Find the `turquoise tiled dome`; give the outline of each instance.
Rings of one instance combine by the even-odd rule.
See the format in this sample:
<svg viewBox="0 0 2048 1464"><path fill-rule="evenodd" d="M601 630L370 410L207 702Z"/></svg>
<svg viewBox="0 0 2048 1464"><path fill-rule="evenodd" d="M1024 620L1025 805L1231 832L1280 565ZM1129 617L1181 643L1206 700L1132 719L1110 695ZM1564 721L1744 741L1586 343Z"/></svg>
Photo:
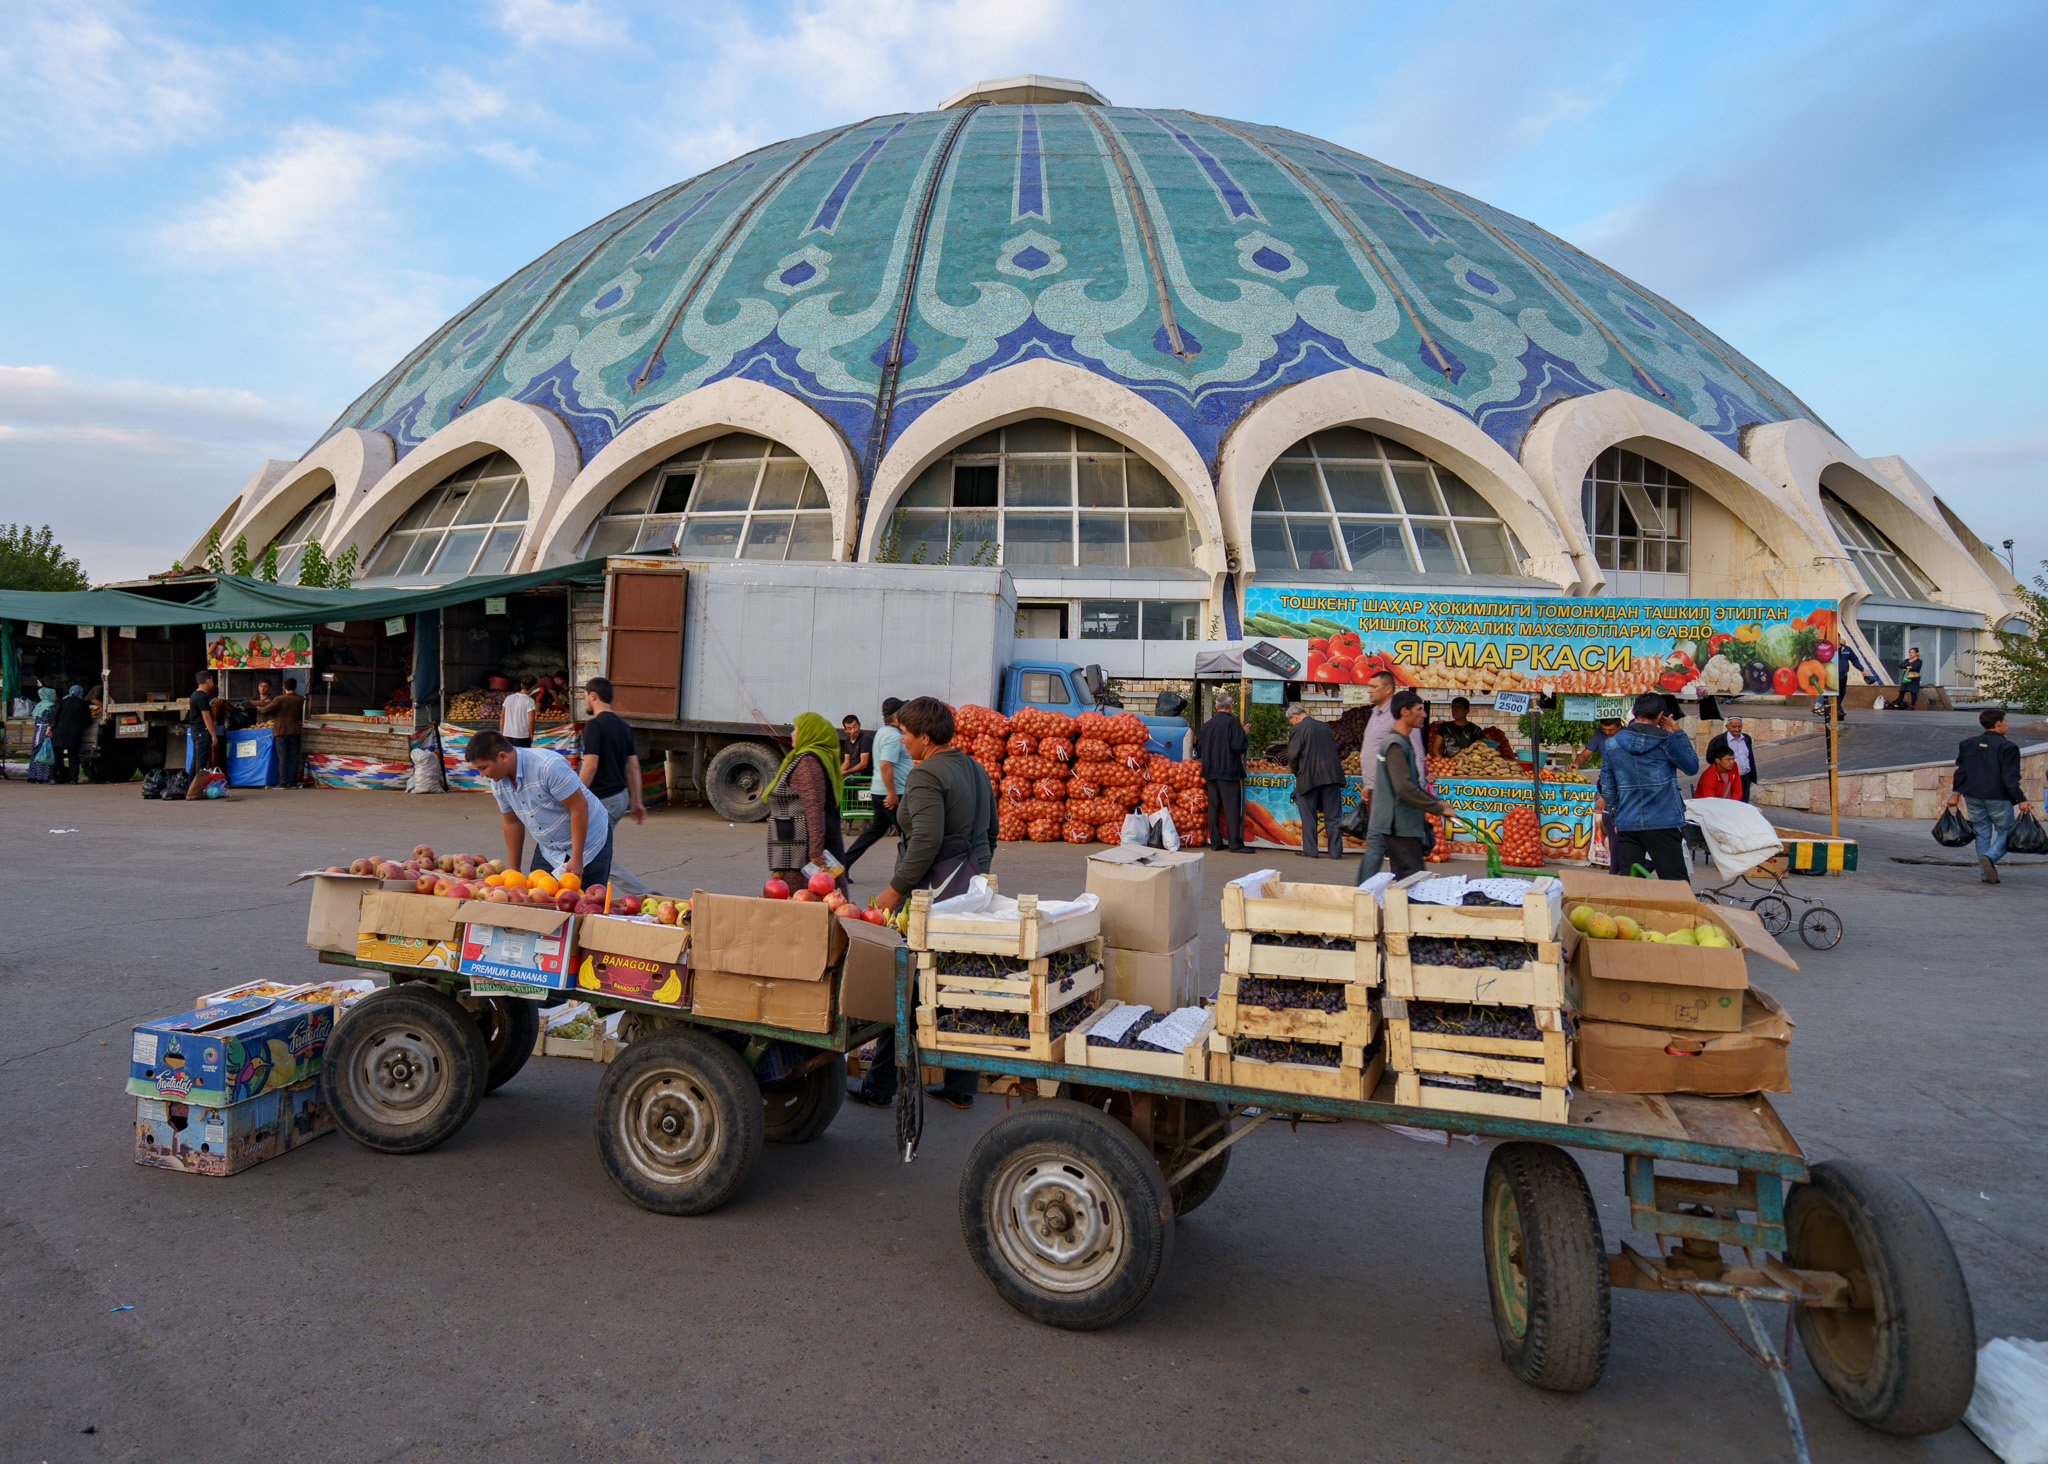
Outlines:
<svg viewBox="0 0 2048 1464"><path fill-rule="evenodd" d="M940 397L989 372L1042 355L1123 383L1173 417L1214 468L1220 442L1247 407L1279 388L1342 367L1381 373L1461 411L1513 454L1536 415L1561 398L1620 388L1665 407L1733 446L1745 425L1813 415L1791 393L1684 313L1530 223L1346 149L1283 129L1182 112L1058 101L891 115L771 145L624 208L563 242L459 313L348 409L336 425L389 432L400 454L487 399L510 396L560 413L589 457L636 418L707 383L738 375L797 395L837 424L869 477L893 438Z"/></svg>

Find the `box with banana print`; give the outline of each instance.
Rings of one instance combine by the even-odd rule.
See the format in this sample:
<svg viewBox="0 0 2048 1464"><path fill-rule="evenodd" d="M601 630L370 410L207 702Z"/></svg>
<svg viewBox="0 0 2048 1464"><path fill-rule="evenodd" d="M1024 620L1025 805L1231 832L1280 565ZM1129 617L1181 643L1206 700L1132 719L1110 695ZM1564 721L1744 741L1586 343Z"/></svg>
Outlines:
<svg viewBox="0 0 2048 1464"><path fill-rule="evenodd" d="M576 959L576 987L584 991L605 992L659 1005L682 1008L689 1006L690 976L688 968L689 930L687 925L670 925L639 919L587 915L581 922Z"/></svg>

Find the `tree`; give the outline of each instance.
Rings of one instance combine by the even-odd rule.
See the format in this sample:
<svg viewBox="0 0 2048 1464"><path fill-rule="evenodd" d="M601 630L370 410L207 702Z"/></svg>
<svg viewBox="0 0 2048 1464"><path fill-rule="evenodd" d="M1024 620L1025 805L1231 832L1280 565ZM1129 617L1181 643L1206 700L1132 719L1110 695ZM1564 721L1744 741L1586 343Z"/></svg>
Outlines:
<svg viewBox="0 0 2048 1464"><path fill-rule="evenodd" d="M210 532L206 543L204 561L206 571L218 575L226 572L221 550L219 530L215 529Z"/></svg>
<svg viewBox="0 0 2048 1464"><path fill-rule="evenodd" d="M357 547L351 543L341 554L330 561L327 587L339 590L349 589L359 559Z"/></svg>
<svg viewBox="0 0 2048 1464"><path fill-rule="evenodd" d="M298 565L297 583L303 587L325 588L329 581L329 562L317 538L307 541Z"/></svg>
<svg viewBox="0 0 2048 1464"><path fill-rule="evenodd" d="M89 582L78 559L67 556L62 546L55 541L49 525L34 529L27 524L10 524L0 529L0 589L32 591L71 591L89 588Z"/></svg>
<svg viewBox="0 0 2048 1464"><path fill-rule="evenodd" d="M246 535L242 535L237 538L232 547L229 562L232 573L238 576L248 576L253 568Z"/></svg>
<svg viewBox="0 0 2048 1464"><path fill-rule="evenodd" d="M2024 606L2022 616L2028 628L2024 631L1995 630L1998 649L1979 656L1979 692L2010 707L2032 713L2048 712L2048 630L2048 572L2034 576L2034 588L2019 587Z"/></svg>
<svg viewBox="0 0 2048 1464"><path fill-rule="evenodd" d="M259 563L259 574L262 579L271 583L276 583L278 579L278 549L274 540L264 550Z"/></svg>

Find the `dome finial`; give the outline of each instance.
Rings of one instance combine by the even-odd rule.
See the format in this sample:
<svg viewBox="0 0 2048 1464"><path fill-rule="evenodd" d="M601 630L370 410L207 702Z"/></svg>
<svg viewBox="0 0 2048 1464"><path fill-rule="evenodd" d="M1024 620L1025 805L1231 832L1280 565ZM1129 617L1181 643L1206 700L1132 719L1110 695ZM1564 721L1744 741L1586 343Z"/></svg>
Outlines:
<svg viewBox="0 0 2048 1464"><path fill-rule="evenodd" d="M938 105L941 110L963 107L976 103L1006 104L1079 102L1110 106L1109 100L1093 86L1085 81L1032 74L1025 74L1004 78L978 81L948 97Z"/></svg>

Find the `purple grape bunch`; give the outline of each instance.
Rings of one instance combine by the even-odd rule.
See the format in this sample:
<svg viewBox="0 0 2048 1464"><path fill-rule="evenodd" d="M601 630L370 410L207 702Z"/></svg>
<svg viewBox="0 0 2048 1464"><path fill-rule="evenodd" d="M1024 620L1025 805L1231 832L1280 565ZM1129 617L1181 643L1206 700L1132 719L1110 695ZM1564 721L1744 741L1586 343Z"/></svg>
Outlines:
<svg viewBox="0 0 2048 1464"><path fill-rule="evenodd" d="M1232 1040L1232 1055L1267 1062L1301 1064L1335 1069L1341 1066L1342 1048L1339 1044L1261 1038L1239 1037Z"/></svg>
<svg viewBox="0 0 2048 1464"><path fill-rule="evenodd" d="M1032 1036L1029 1017L1023 1013L997 1012L971 1008L939 1007L936 1017L937 1030L951 1034L993 1036L1028 1040ZM1073 1030L1091 1015L1093 1010L1086 1002L1074 1002L1052 1014L1049 1020L1049 1036L1058 1038Z"/></svg>
<svg viewBox="0 0 2048 1464"><path fill-rule="evenodd" d="M1161 1014L1153 1012L1139 1019L1130 1026L1121 1039L1113 1040L1092 1032L1087 1039L1088 1046L1133 1050L1137 1048L1140 1034L1164 1020ZM1163 1049L1152 1047L1145 1050L1157 1052Z"/></svg>
<svg viewBox="0 0 2048 1464"><path fill-rule="evenodd" d="M1446 1035L1540 1041L1542 1036L1529 1008L1488 1006L1411 1000L1408 1004L1408 1020L1412 1031Z"/></svg>
<svg viewBox="0 0 2048 1464"><path fill-rule="evenodd" d="M1338 1014L1348 1008L1342 983L1296 979L1246 976L1237 978L1237 998L1240 1004L1272 1010L1302 1009Z"/></svg>
<svg viewBox="0 0 2048 1464"><path fill-rule="evenodd" d="M1425 1086L1521 1098L1540 1098L1542 1090L1540 1086L1481 1076L1424 1073L1419 1075L1420 1085Z"/></svg>
<svg viewBox="0 0 2048 1464"><path fill-rule="evenodd" d="M1519 940L1463 939L1412 935L1409 939L1409 958L1413 964L1450 967L1461 969L1490 969L1513 971L1524 969L1535 959L1536 951L1532 943Z"/></svg>
<svg viewBox="0 0 2048 1464"><path fill-rule="evenodd" d="M1251 944L1295 948L1340 951L1354 951L1357 943L1351 938L1325 935L1288 933L1267 931L1252 932Z"/></svg>

